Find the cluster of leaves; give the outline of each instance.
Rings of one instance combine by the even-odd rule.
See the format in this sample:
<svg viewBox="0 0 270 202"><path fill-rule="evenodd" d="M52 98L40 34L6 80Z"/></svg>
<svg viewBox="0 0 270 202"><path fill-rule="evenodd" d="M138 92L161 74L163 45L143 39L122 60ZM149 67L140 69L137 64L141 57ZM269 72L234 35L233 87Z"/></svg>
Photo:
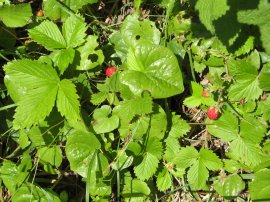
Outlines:
<svg viewBox="0 0 270 202"><path fill-rule="evenodd" d="M46 16L33 18L30 3L13 4L9 1L3 0L0 3L0 55L3 66L3 81L0 85L1 91L1 153L0 178L8 197L12 197L12 201L64 201L77 200L107 201L115 198L119 201L151 201L162 197L172 201L176 192L180 191L184 193L182 200L199 200L199 193L206 195L204 200L212 201L213 196L231 199L245 200L241 193L245 192L254 200L268 201L270 197L270 155L269 127L270 115L270 49L268 39L270 17L268 13L270 4L267 0L253 1L202 0L178 1L171 0L151 1L136 0L130 5L134 7L135 13L126 17L119 28L111 29L102 22L98 25L102 31L110 31L108 41L99 44L99 37L91 25L85 15L98 0L65 1L49 0L41 2ZM141 10L149 4L157 6L166 13L159 23L149 19L140 17ZM217 120L211 120L204 115L208 108L212 106L218 107L221 115ZM16 40L21 41L17 36L21 30L17 28L22 26L30 40L20 45L16 44ZM74 186L72 178L80 176L81 182L77 185L83 194L72 191L70 187ZM116 72L105 78L104 67L115 65ZM182 105L182 109L173 110L177 104Z"/></svg>

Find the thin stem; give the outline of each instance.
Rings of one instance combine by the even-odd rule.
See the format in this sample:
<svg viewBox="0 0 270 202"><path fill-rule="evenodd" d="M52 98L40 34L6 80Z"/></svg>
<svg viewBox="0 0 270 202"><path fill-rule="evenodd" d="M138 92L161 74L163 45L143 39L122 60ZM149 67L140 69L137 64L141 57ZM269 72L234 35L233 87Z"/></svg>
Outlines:
<svg viewBox="0 0 270 202"><path fill-rule="evenodd" d="M188 51L187 51L189 59L191 73L192 75L193 81L196 81L194 70L193 65L192 56L190 47L188 47Z"/></svg>

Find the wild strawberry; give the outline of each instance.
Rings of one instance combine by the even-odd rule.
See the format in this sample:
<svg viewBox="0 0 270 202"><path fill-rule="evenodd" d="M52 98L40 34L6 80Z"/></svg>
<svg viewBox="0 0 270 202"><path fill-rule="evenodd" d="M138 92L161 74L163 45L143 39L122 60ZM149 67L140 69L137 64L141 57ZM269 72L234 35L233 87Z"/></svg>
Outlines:
<svg viewBox="0 0 270 202"><path fill-rule="evenodd" d="M43 10L38 10L36 14L36 16L40 17L44 16L44 14Z"/></svg>
<svg viewBox="0 0 270 202"><path fill-rule="evenodd" d="M111 66L107 67L107 68L105 72L106 76L109 77L113 75L116 71L116 67L112 66Z"/></svg>
<svg viewBox="0 0 270 202"><path fill-rule="evenodd" d="M207 111L207 114L208 118L212 120L216 120L219 116L220 114L219 110L215 107L209 107Z"/></svg>
<svg viewBox="0 0 270 202"><path fill-rule="evenodd" d="M207 90L205 89L203 89L202 96L208 98L209 96L209 94Z"/></svg>

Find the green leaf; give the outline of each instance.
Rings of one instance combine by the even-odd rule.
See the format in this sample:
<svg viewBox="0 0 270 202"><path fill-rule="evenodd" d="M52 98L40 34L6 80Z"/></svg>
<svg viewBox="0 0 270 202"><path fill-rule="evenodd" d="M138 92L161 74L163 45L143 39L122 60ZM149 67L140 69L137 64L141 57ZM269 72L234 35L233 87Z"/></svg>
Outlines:
<svg viewBox="0 0 270 202"><path fill-rule="evenodd" d="M239 101L239 100L244 98L248 101L251 100L255 100L259 98L259 97L262 93L262 91L259 86L258 73L256 67L255 68L252 64L245 62L247 63L241 63L243 64L240 68L239 66L235 77L235 82L229 89L229 96L231 100L235 101Z"/></svg>
<svg viewBox="0 0 270 202"><path fill-rule="evenodd" d="M201 161L196 161L190 168L188 171L187 176L188 181L191 187L196 190L203 189L205 187L207 179L208 179L209 175L209 173L207 169Z"/></svg>
<svg viewBox="0 0 270 202"><path fill-rule="evenodd" d="M95 151L101 147L100 143L93 133L81 131L75 131L67 137L67 141L65 151L66 149L66 153L68 160L69 160L71 169L79 174L83 177L87 177L88 166Z"/></svg>
<svg viewBox="0 0 270 202"><path fill-rule="evenodd" d="M264 101L262 102L263 108L263 114L264 120L269 121L270 119L270 96L268 96L268 98Z"/></svg>
<svg viewBox="0 0 270 202"><path fill-rule="evenodd" d="M97 0L65 0L61 1L61 3L57 0L47 0L43 2L44 9L46 16L47 16L53 20L59 20L60 18L64 21L69 15L71 13L78 13L76 12L84 6L84 5L96 3L99 1ZM71 10L71 11L69 10L70 8Z"/></svg>
<svg viewBox="0 0 270 202"><path fill-rule="evenodd" d="M57 50L55 51L50 54L50 57L54 63L59 69L61 74L65 73L64 72L73 61L75 54L75 50L71 48L67 48L69 49L65 49Z"/></svg>
<svg viewBox="0 0 270 202"><path fill-rule="evenodd" d="M158 138L154 137L153 138L149 138L147 141L146 146L146 152L150 153L159 159L161 159L163 151L162 142L160 142Z"/></svg>
<svg viewBox="0 0 270 202"><path fill-rule="evenodd" d="M267 64L263 66L263 68L260 73L259 80L259 85L262 90L266 91L270 91L270 68L269 64Z"/></svg>
<svg viewBox="0 0 270 202"><path fill-rule="evenodd" d="M47 84L46 86L42 86L38 88L30 90L29 91L23 99L18 102L18 106L15 111L16 112L14 116L13 127L15 129L30 127L38 123L43 120L49 115L53 108L55 104L55 101L58 88L57 85L53 84Z"/></svg>
<svg viewBox="0 0 270 202"><path fill-rule="evenodd" d="M43 189L38 186L31 183L24 183L15 193L12 197L12 201L17 202L34 201L32 202L37 201L45 202L47 201L60 202L60 200L56 194L50 192Z"/></svg>
<svg viewBox="0 0 270 202"><path fill-rule="evenodd" d="M210 170L218 170L222 167L222 163L218 156L214 153L212 152L214 151L205 148L201 148L199 153L200 159L198 160L202 161L205 166Z"/></svg>
<svg viewBox="0 0 270 202"><path fill-rule="evenodd" d="M105 101L107 97L108 93L104 92L99 92L91 95L91 100L90 100L93 105L98 105Z"/></svg>
<svg viewBox="0 0 270 202"><path fill-rule="evenodd" d="M206 0L208 1L202 0L198 0L195 7L199 12L199 16L201 21L205 26L207 29L213 33L215 32L215 28L213 24L213 21L216 20L225 14L229 8L229 7L226 0Z"/></svg>
<svg viewBox="0 0 270 202"><path fill-rule="evenodd" d="M245 184L242 179L239 175L235 174L236 175L231 175L224 178L225 177L219 177L219 179L214 182L214 187L215 189L218 193L219 194L229 200L231 200L240 194L241 191L245 188Z"/></svg>
<svg viewBox="0 0 270 202"><path fill-rule="evenodd" d="M95 68L97 66L102 64L104 60L104 56L102 50L96 50L99 45L97 42L97 36L88 35L87 39L85 44L79 48L78 49L79 53L80 51L80 64L76 67L78 71L79 70L87 70Z"/></svg>
<svg viewBox="0 0 270 202"><path fill-rule="evenodd" d="M166 143L165 152L163 156L163 159L168 162L174 162L174 159L178 154L180 150L179 140L173 137L169 136L168 137L165 141Z"/></svg>
<svg viewBox="0 0 270 202"><path fill-rule="evenodd" d="M126 199L130 199L127 201L142 201L138 199L142 198L141 197L149 195L151 192L149 188L146 183L138 179L134 179L125 183L124 188L122 192L122 196Z"/></svg>
<svg viewBox="0 0 270 202"><path fill-rule="evenodd" d="M135 97L134 99L122 101L119 105L114 108L114 114L116 114L121 118L119 119L123 119L126 121L131 121L134 117L136 115L148 114L152 112L152 99L150 96L146 96L144 97Z"/></svg>
<svg viewBox="0 0 270 202"><path fill-rule="evenodd" d="M28 30L30 35L33 39L35 41L39 44L44 46L45 48L49 50L53 50L57 49L66 48L66 42L59 29L56 24L51 21L46 20L37 26L33 28Z"/></svg>
<svg viewBox="0 0 270 202"><path fill-rule="evenodd" d="M268 12L270 8L270 2L269 4L268 0L260 0L258 6L258 8L256 9L250 10L252 9L242 10L237 12L237 18L239 22L249 24L256 25L259 27L260 31L261 39L263 46L268 54L270 53L270 46L269 42L270 38L268 33L270 32L270 16L269 12Z"/></svg>
<svg viewBox="0 0 270 202"><path fill-rule="evenodd" d="M21 27L25 25L29 22L31 15L32 17L32 12L31 7L29 3L22 3L24 4L10 5L6 4L1 6L0 4L0 18L7 27Z"/></svg>
<svg viewBox="0 0 270 202"><path fill-rule="evenodd" d="M195 163L197 158L199 157L199 153L197 151L194 147L185 147L187 148L182 148L178 153L175 159L174 158L174 162L178 167L183 168L187 168L194 164Z"/></svg>
<svg viewBox="0 0 270 202"><path fill-rule="evenodd" d="M86 33L86 24L84 21L84 19L76 16L70 16L64 23L62 32L68 47L74 48L84 43L84 39L86 36L85 31Z"/></svg>
<svg viewBox="0 0 270 202"><path fill-rule="evenodd" d="M134 167L134 171L136 176L141 180L147 180L151 177L153 176L157 169L159 161L157 157L154 155L148 152L146 152L142 161L140 164Z"/></svg>
<svg viewBox="0 0 270 202"><path fill-rule="evenodd" d="M251 197L252 200L257 201L255 200L262 201L269 201L270 197L270 170L268 169L264 169L260 171L255 173L255 178L253 182L249 183L249 190Z"/></svg>
<svg viewBox="0 0 270 202"><path fill-rule="evenodd" d="M163 191L167 190L168 189L172 186L172 180L170 174L167 169L164 169L160 172L159 173L157 177L157 186L158 190Z"/></svg>
<svg viewBox="0 0 270 202"><path fill-rule="evenodd" d="M112 165L112 169L119 171L124 169L128 167L132 164L133 160L133 156L127 156L127 154L121 150L119 151L118 152L119 157L117 159Z"/></svg>
<svg viewBox="0 0 270 202"><path fill-rule="evenodd" d="M226 110L227 111L222 112L222 116L220 116L218 120L206 122L210 124L208 125L207 126L207 130L210 134L215 136L216 137L220 138L224 141L228 142L233 140L237 138L238 130L238 120L236 116L230 112Z"/></svg>
<svg viewBox="0 0 270 202"><path fill-rule="evenodd" d="M45 164L48 163L52 165L52 166L59 167L61 165L62 161L62 152L60 147L58 146L54 146L52 147L43 147L38 149L37 152L38 157L41 161L41 162Z"/></svg>
<svg viewBox="0 0 270 202"><path fill-rule="evenodd" d="M187 122L178 115L177 116L174 112L172 115L172 126L169 132L169 136L176 138L178 138L182 137L187 134L190 130L191 128Z"/></svg>
<svg viewBox="0 0 270 202"><path fill-rule="evenodd" d="M119 124L119 117L116 115L111 115L111 110L110 106L106 105L103 105L102 107L95 110L93 116L94 121L93 122L93 127L96 133L100 134L101 133L106 133L112 131L117 128L118 128Z"/></svg>
<svg viewBox="0 0 270 202"><path fill-rule="evenodd" d="M144 20L140 21L135 15L128 15L124 21L120 30L123 40L124 40L128 47L135 47L138 41L146 41L150 43L157 44L159 44L160 40L160 33L158 29L156 27L154 23L149 20Z"/></svg>
<svg viewBox="0 0 270 202"><path fill-rule="evenodd" d="M76 92L76 88L74 84L73 84L71 80L64 79L60 81L59 85L59 89L57 97L57 106L58 110L61 114L61 115L65 117L69 120L80 120L80 108L79 97Z"/></svg>
<svg viewBox="0 0 270 202"><path fill-rule="evenodd" d="M192 91L192 96L185 98L184 103L187 107L192 108L200 106L202 104L209 106L213 106L216 102L214 101L212 97L203 97L202 95L203 91L203 87L199 84L195 82L192 81L191 83Z"/></svg>
<svg viewBox="0 0 270 202"><path fill-rule="evenodd" d="M178 62L176 58L172 52L168 49L164 47L147 43L141 43L136 46L135 50L130 49L129 52L127 61L128 69L120 74L120 80L123 84L127 85L134 94L139 95L144 91L149 91L153 98L164 98L172 96L181 93L183 90L183 86L182 75L179 68Z"/></svg>

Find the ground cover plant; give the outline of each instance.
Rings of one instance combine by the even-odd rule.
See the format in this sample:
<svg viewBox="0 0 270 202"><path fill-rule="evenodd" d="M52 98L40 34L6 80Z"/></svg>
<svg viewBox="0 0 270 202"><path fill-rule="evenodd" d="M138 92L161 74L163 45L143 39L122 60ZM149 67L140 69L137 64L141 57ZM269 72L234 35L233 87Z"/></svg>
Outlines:
<svg viewBox="0 0 270 202"><path fill-rule="evenodd" d="M270 2L266 0L121 0L64 0L22 1L0 0L0 137L0 201L134 201L270 201L270 142L269 138L270 104Z"/></svg>

